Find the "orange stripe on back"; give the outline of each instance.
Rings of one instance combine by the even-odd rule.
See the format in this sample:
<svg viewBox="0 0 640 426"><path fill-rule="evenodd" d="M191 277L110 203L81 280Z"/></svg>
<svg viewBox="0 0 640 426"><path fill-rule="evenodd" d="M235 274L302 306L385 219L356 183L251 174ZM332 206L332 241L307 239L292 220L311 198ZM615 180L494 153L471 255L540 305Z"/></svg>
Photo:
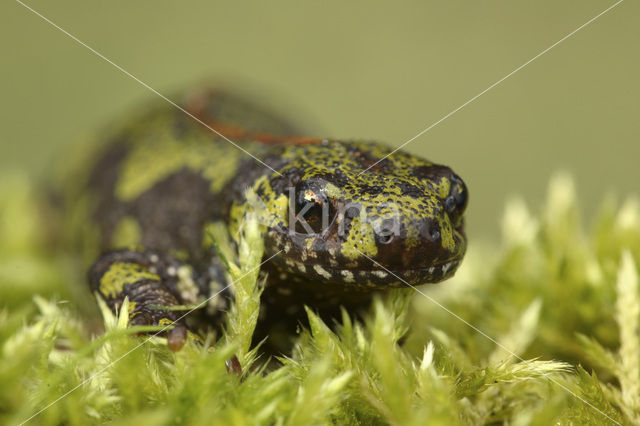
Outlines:
<svg viewBox="0 0 640 426"><path fill-rule="evenodd" d="M257 132L251 132L241 127L216 121L215 119L207 114L207 106L211 98L215 96L215 90L207 90L192 94L187 101L185 109L204 123L226 137L234 141L239 140L249 140L259 142L268 145L276 145L280 144L291 145L303 145L319 143L323 140L322 138L290 135L274 135L269 133Z"/></svg>

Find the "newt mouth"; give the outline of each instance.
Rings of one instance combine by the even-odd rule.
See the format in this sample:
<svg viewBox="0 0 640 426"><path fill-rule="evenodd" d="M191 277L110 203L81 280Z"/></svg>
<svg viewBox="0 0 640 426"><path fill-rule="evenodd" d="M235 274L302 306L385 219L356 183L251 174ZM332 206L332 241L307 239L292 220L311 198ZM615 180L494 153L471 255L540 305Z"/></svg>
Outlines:
<svg viewBox="0 0 640 426"><path fill-rule="evenodd" d="M299 282L323 283L323 285L364 290L381 290L441 282L453 276L460 264L466 250L466 239L462 222L453 229L454 246L452 250L445 249L439 244L427 241L409 253L406 252L406 244L404 240L399 240L390 244L378 245L378 254L370 257L361 252L362 257L355 259L347 259L339 253L333 254L327 244L319 244L317 248L309 249L306 239L284 241L275 237L282 234L272 233L285 255L275 259L281 272L295 277Z"/></svg>

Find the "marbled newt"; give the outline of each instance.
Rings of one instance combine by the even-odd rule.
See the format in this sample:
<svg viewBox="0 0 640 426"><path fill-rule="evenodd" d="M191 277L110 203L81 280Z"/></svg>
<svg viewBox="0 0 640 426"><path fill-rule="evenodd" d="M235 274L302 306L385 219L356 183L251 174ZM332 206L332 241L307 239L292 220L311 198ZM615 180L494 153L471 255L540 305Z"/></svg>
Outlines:
<svg viewBox="0 0 640 426"><path fill-rule="evenodd" d="M161 100L105 131L85 177L76 179L75 203L85 216L79 222L85 252L97 256L88 276L92 290L100 294L115 311L128 296L131 324L164 324L176 320L182 312L160 309L156 306L190 305L226 286L224 268L214 249L203 244L207 226L222 221L233 235L244 214L248 187L261 199L266 210L265 258L283 250L262 268L269 275L262 299L263 323L287 323L295 327L304 304L330 316L341 305L352 311L367 304L374 292L409 284L436 283L453 275L466 251L463 217L469 195L464 182L449 168L401 151L389 156L391 149L377 142L299 137L302 132L295 124L225 91L203 88L178 96L187 111L262 161L257 161L182 111ZM228 294L217 297L208 310L210 322L221 322L220 313L225 311Z"/></svg>

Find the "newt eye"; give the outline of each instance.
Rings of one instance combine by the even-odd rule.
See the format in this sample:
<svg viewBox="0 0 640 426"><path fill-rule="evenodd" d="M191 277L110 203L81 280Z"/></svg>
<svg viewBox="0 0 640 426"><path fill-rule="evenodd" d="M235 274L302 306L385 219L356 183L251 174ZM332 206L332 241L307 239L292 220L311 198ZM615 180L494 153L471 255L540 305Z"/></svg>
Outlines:
<svg viewBox="0 0 640 426"><path fill-rule="evenodd" d="M320 233L328 226L332 209L328 199L321 189L307 184L302 184L295 187L295 201L294 205L295 211L294 217L295 223L294 228L296 232L306 234Z"/></svg>
<svg viewBox="0 0 640 426"><path fill-rule="evenodd" d="M445 210L449 215L454 226L458 226L461 222L462 216L468 204L468 192L465 184L458 176L454 175L451 179L451 184L450 191L447 197L443 202Z"/></svg>

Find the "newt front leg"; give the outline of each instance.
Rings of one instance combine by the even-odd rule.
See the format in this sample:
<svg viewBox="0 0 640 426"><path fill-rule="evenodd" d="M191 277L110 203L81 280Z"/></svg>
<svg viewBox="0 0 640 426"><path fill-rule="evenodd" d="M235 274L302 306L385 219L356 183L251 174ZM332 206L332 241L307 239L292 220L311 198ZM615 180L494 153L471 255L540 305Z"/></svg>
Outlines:
<svg viewBox="0 0 640 426"><path fill-rule="evenodd" d="M166 334L169 346L173 350L179 350L184 344L189 333L197 340L201 340L198 336L188 330L183 310L162 309L165 307L178 307L192 302L198 294L186 295L184 287L181 289L178 271L187 266L168 256L149 251L136 251L126 249L107 252L90 269L89 280L92 290L103 298L113 311L118 311L122 305L125 298L129 298L129 321L131 325L173 325ZM198 292L195 285L190 291Z"/></svg>

